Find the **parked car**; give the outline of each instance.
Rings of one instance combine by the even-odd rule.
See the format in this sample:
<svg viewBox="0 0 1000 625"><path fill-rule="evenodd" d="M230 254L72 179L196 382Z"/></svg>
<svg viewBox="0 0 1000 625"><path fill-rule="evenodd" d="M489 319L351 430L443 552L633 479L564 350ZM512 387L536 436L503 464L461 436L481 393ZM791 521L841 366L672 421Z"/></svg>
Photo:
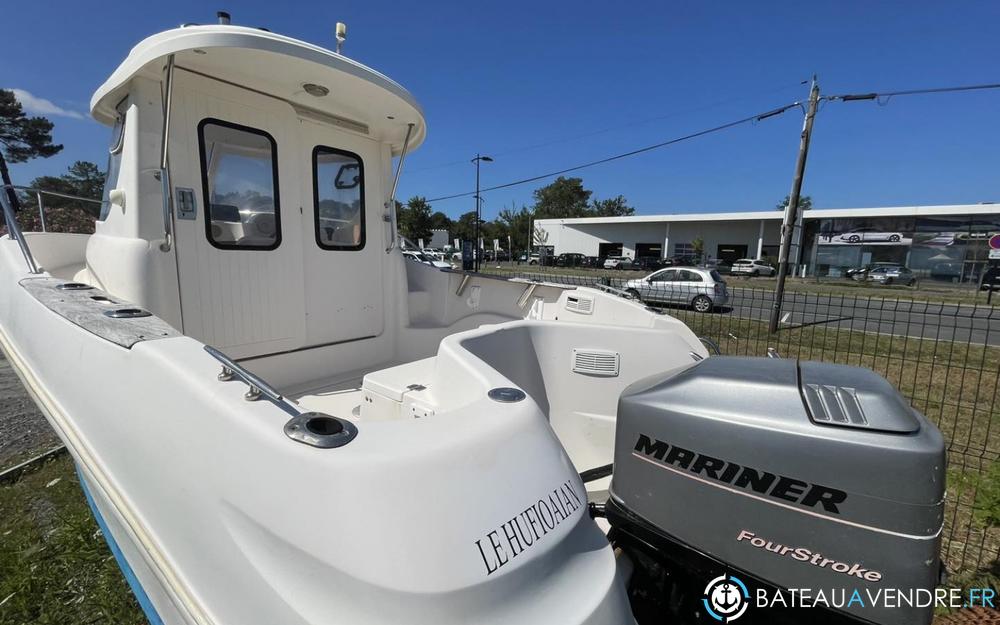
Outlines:
<svg viewBox="0 0 1000 625"><path fill-rule="evenodd" d="M867 274L866 280L884 285L901 284L908 286L915 284L916 278L909 268L898 265L892 266L882 266L874 268Z"/></svg>
<svg viewBox="0 0 1000 625"><path fill-rule="evenodd" d="M760 259L739 259L732 264L731 269L731 274L735 275L764 276L773 276L776 272L775 268L765 261Z"/></svg>
<svg viewBox="0 0 1000 625"><path fill-rule="evenodd" d="M406 258L413 261L439 268L451 268L450 264L432 257L420 251L414 250L403 250L402 253Z"/></svg>
<svg viewBox="0 0 1000 625"><path fill-rule="evenodd" d="M522 253L519 258L519 262L525 263L531 265L538 265L540 262L540 255L537 253Z"/></svg>
<svg viewBox="0 0 1000 625"><path fill-rule="evenodd" d="M640 257L635 260L632 268L647 271L653 271L674 265L670 259L668 259L657 257Z"/></svg>
<svg viewBox="0 0 1000 625"><path fill-rule="evenodd" d="M680 267L685 266L695 266L699 264L699 259L694 256L675 256L668 259L670 266L676 266Z"/></svg>
<svg viewBox="0 0 1000 625"><path fill-rule="evenodd" d="M624 289L637 298L646 303L664 303L690 305L696 312L708 313L718 306L723 306L730 300L726 283L720 274L715 269L691 268L678 268L672 267L657 271L643 278L630 280L625 283Z"/></svg>
<svg viewBox="0 0 1000 625"><path fill-rule="evenodd" d="M879 262L875 263L872 263L861 266L848 269L844 272L845 277L860 281L865 280L868 273L875 268L883 266L895 266L899 263L883 262Z"/></svg>
<svg viewBox="0 0 1000 625"><path fill-rule="evenodd" d="M623 256L610 256L605 259L603 266L606 269L617 269L615 270L631 269L633 265L633 262L631 258Z"/></svg>
<svg viewBox="0 0 1000 625"><path fill-rule="evenodd" d="M991 291L1000 290L1000 266L991 266L984 273L980 285L980 290L986 290Z"/></svg>
<svg viewBox="0 0 1000 625"><path fill-rule="evenodd" d="M563 253L556 258L555 265L559 267L575 267L584 266L587 257L585 255L578 253Z"/></svg>
<svg viewBox="0 0 1000 625"><path fill-rule="evenodd" d="M873 228L857 228L838 236L840 240L852 243L867 242L900 242L904 235L902 233L891 231L884 231Z"/></svg>
<svg viewBox="0 0 1000 625"><path fill-rule="evenodd" d="M596 256L585 256L585 263L583 266L589 267L600 268L603 264L603 260Z"/></svg>

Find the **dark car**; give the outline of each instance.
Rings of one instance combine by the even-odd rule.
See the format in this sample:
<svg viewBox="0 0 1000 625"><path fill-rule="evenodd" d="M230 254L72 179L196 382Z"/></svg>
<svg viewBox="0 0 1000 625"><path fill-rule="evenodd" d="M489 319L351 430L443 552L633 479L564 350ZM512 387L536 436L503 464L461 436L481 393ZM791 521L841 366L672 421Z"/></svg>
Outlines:
<svg viewBox="0 0 1000 625"><path fill-rule="evenodd" d="M1000 290L1000 266L991 266L984 272L980 286L980 290L990 290L988 291Z"/></svg>
<svg viewBox="0 0 1000 625"><path fill-rule="evenodd" d="M576 267L585 266L586 256L579 253L563 253L556 258L555 265L559 267Z"/></svg>
<svg viewBox="0 0 1000 625"><path fill-rule="evenodd" d="M636 269L646 271L656 271L656 270L672 266L671 260L658 257L640 257L633 262L633 269Z"/></svg>
<svg viewBox="0 0 1000 625"><path fill-rule="evenodd" d="M675 256L669 259L670 264L666 266L693 267L698 264L698 259L693 256Z"/></svg>
<svg viewBox="0 0 1000 625"><path fill-rule="evenodd" d="M597 256L585 256L584 267L601 267L603 264L603 259Z"/></svg>

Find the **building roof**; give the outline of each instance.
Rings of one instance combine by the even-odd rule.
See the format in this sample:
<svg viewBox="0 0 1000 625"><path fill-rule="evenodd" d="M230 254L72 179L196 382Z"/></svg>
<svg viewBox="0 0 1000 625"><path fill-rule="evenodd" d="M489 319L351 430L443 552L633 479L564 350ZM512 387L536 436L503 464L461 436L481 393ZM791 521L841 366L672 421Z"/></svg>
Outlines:
<svg viewBox="0 0 1000 625"><path fill-rule="evenodd" d="M894 217L939 216L975 214L993 214L1000 213L1000 205L992 203L981 203L968 205L947 205L859 208L825 209L811 209L803 212L804 219L868 217ZM750 211L715 213L693 213L627 216L623 217L596 217L549 219L539 219L535 222L540 226L560 224L580 224L649 223L672 222L741 221L768 220L779 221L783 219L783 211L772 210L768 211Z"/></svg>

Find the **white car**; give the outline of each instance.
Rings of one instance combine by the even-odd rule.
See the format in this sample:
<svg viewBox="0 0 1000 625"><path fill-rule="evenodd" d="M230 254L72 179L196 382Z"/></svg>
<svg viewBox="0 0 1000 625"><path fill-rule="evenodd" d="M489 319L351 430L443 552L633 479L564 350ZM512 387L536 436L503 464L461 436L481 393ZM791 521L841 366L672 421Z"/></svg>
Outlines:
<svg viewBox="0 0 1000 625"><path fill-rule="evenodd" d="M645 277L625 282L623 289L644 303L663 303L689 305L697 312L707 313L728 303L729 295L726 284L722 277L715 269L687 267L672 267L657 271Z"/></svg>
<svg viewBox="0 0 1000 625"><path fill-rule="evenodd" d="M605 259L603 266L606 269L614 269L618 270L627 269L631 269L633 262L631 258L623 256L610 256Z"/></svg>
<svg viewBox="0 0 1000 625"><path fill-rule="evenodd" d="M739 259L732 264L730 274L746 274L752 276L773 276L776 272L775 268L762 259Z"/></svg>
<svg viewBox="0 0 1000 625"><path fill-rule="evenodd" d="M420 251L414 250L403 250L402 254L409 259L418 262L438 268L451 268L450 264L432 257Z"/></svg>
<svg viewBox="0 0 1000 625"><path fill-rule="evenodd" d="M888 231L883 231L872 228L857 228L839 236L840 240L852 243L867 242L900 242L903 237L903 233Z"/></svg>

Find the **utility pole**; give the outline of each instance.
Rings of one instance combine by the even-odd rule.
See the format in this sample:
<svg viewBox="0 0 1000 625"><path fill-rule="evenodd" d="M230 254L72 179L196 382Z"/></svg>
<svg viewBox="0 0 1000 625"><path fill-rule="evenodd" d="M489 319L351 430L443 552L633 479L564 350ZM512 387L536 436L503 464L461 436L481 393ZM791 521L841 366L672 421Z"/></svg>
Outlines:
<svg viewBox="0 0 1000 625"><path fill-rule="evenodd" d="M800 145L793 182L781 229L781 241L779 255L777 280L769 326L770 333L776 333L779 325L786 277L788 272L789 256L794 230L798 221L800 196L813 125L819 100L819 86L815 74L812 79L809 99L800 140Z"/></svg>
<svg viewBox="0 0 1000 625"><path fill-rule="evenodd" d="M476 191L475 195L476 203L476 208L475 239L474 246L475 252L474 263L475 271L478 272L480 268L480 254L481 252L479 243L480 239L481 206L480 187L480 162L493 162L492 158L488 156L483 156L477 153L477 156L472 161L476 166Z"/></svg>

